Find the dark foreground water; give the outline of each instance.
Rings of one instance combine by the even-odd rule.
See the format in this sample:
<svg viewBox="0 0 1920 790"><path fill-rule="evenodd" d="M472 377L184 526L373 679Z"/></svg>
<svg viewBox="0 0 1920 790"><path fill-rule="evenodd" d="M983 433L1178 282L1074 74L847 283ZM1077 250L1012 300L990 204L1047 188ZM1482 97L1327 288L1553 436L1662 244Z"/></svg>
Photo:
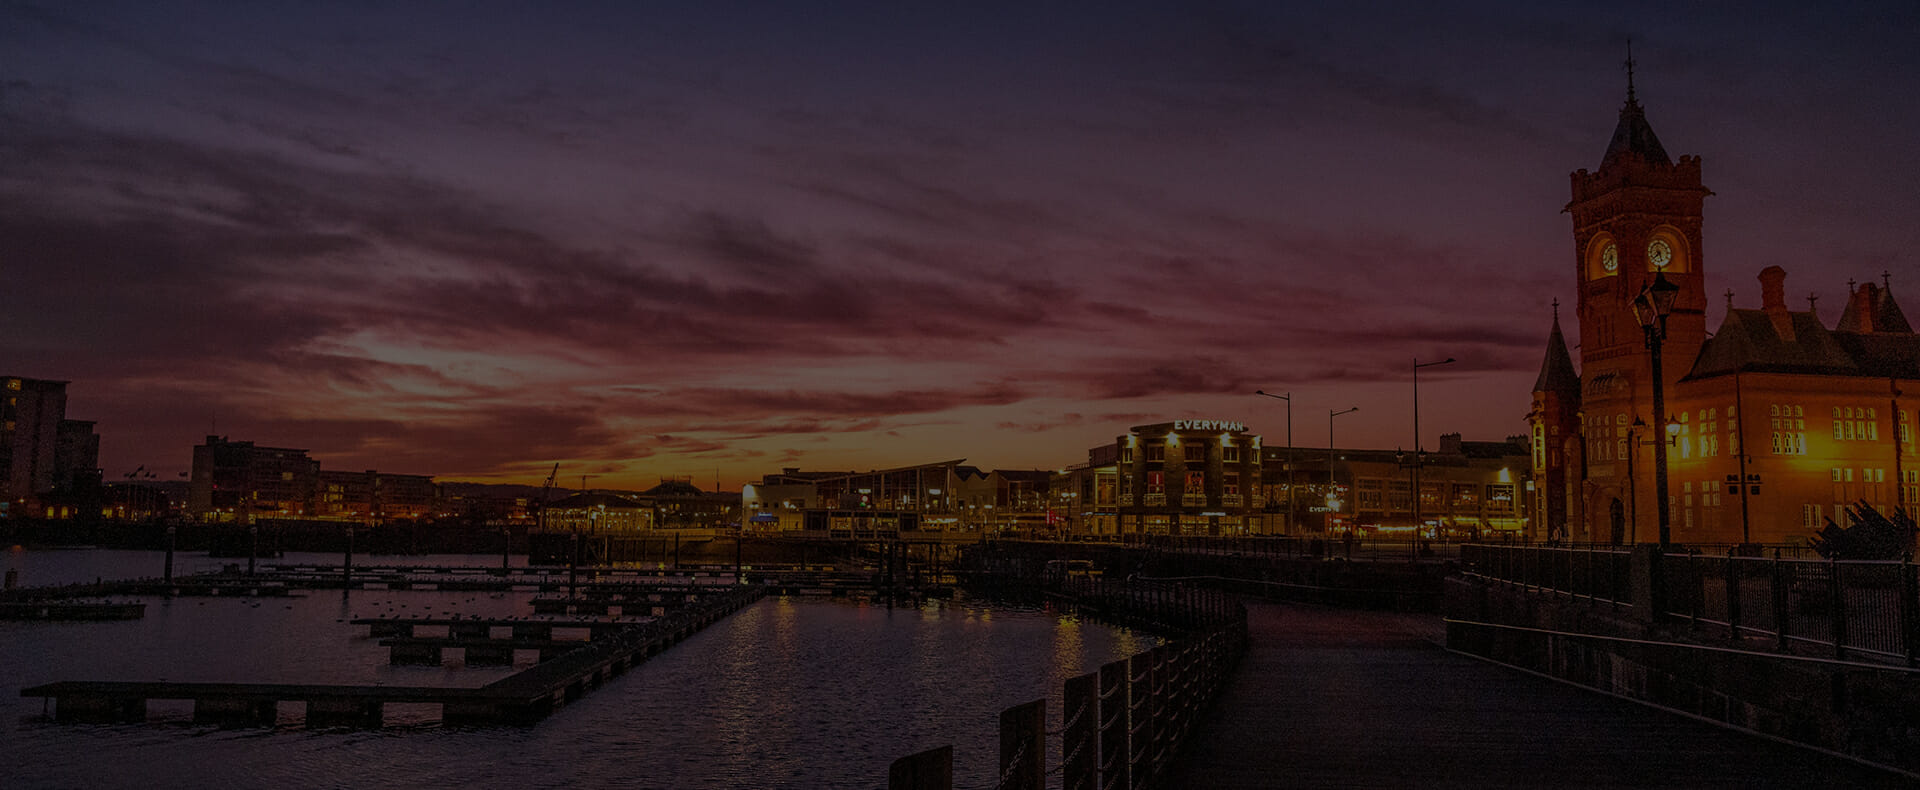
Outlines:
<svg viewBox="0 0 1920 790"><path fill-rule="evenodd" d="M1047 612L943 601L912 609L821 599L773 598L741 611L530 728L441 729L434 706L388 706L389 728L377 731L305 730L297 704L284 704L281 727L229 730L191 725L191 703L153 703L148 725L59 725L41 719L42 701L18 697L20 687L67 679L368 683L479 686L522 668L410 667L388 666L385 649L345 620L380 614L528 615L527 594L356 591L320 592L297 599L150 599L146 619L111 623L0 623L0 787L309 788L411 787L884 788L886 768L894 758L947 743L956 746L956 786L991 785L997 759L996 718L1000 709L1045 695L1056 730L1062 681L1153 645L1151 637ZM36 580L42 584L153 572L113 570L114 562L142 566L160 555L141 552L34 552L11 554L10 561L50 576L67 564L76 578Z"/></svg>

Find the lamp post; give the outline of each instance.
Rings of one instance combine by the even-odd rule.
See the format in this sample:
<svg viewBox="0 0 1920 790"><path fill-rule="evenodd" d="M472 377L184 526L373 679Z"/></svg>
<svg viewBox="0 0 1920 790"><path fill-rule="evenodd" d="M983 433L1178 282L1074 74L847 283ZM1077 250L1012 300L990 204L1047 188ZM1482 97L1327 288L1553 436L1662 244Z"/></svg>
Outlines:
<svg viewBox="0 0 1920 790"><path fill-rule="evenodd" d="M1332 515L1328 518L1330 523L1338 514L1340 509L1334 503L1339 501L1331 499L1335 486L1335 473L1336 445L1334 441L1334 417L1358 411L1358 406L1340 410L1329 410L1329 453L1328 460L1329 482L1328 488Z"/></svg>
<svg viewBox="0 0 1920 790"><path fill-rule="evenodd" d="M1285 394L1271 394L1258 389L1255 394L1285 401L1287 405L1286 432L1287 437L1286 462L1287 507L1283 524L1283 533L1292 534L1292 523L1295 512L1293 469L1293 442L1291 428L1291 405L1290 392Z"/></svg>
<svg viewBox="0 0 1920 790"><path fill-rule="evenodd" d="M1655 278L1632 303L1635 316L1645 332L1645 341L1650 354L1654 417L1663 426L1659 433L1665 434L1666 415L1662 363L1662 349L1667 329L1666 323L1680 289L1665 278L1663 273L1656 273ZM1671 543L1666 438L1663 434L1655 442L1655 468L1656 506L1659 548L1664 553Z"/></svg>
<svg viewBox="0 0 1920 790"><path fill-rule="evenodd" d="M1413 422L1415 445L1413 460L1412 485L1412 510L1414 527L1411 539L1416 558L1423 525L1421 509L1422 499L1420 472L1423 461L1423 448L1421 442L1419 421L1418 371L1422 368L1453 363L1456 359L1449 357L1440 361L1420 363L1416 356L1412 363L1413 379Z"/></svg>

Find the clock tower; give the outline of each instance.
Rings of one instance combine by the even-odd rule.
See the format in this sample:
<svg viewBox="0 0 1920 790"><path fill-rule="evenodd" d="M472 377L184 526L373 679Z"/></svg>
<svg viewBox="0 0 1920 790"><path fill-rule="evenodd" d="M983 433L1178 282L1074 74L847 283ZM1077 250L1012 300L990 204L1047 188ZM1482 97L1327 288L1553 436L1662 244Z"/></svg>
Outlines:
<svg viewBox="0 0 1920 790"><path fill-rule="evenodd" d="M1598 170L1571 173L1571 200L1565 208L1573 222L1581 385L1579 429L1585 436L1590 509L1584 539L1617 539L1621 524L1604 525L1606 500L1634 500L1629 487L1638 487L1643 508L1651 510L1650 462L1635 476L1631 454L1648 456L1644 448L1670 415L1652 415L1651 355L1631 304L1659 275L1679 287L1663 346L1663 377L1668 393L1692 365L1706 339L1702 211L1705 197L1712 193L1701 184L1701 160L1695 155L1671 159L1655 134L1634 94L1631 59L1627 60L1628 95Z"/></svg>
<svg viewBox="0 0 1920 790"><path fill-rule="evenodd" d="M1645 385L1648 372L1644 336L1630 305L1658 273L1680 288L1663 348L1669 384L1685 373L1705 339L1702 216L1704 198L1712 193L1701 184L1701 162L1697 156L1681 156L1677 162L1671 160L1655 134L1635 96L1629 64L1628 94L1598 171L1579 170L1571 174L1572 200L1564 209L1572 216L1578 286L1581 368L1589 381L1609 372L1627 376L1636 387Z"/></svg>

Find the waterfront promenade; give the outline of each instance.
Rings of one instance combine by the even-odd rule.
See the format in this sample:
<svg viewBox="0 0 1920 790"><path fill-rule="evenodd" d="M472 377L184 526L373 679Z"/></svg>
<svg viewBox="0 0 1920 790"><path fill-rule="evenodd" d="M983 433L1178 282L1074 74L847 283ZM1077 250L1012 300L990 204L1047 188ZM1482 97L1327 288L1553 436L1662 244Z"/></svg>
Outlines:
<svg viewBox="0 0 1920 790"><path fill-rule="evenodd" d="M1249 603L1250 649L1216 707L1204 717L1174 765L1167 787L1223 788L1819 788L1920 787L1920 780L1587 691L1445 650L1439 616L1331 609L1305 605Z"/></svg>

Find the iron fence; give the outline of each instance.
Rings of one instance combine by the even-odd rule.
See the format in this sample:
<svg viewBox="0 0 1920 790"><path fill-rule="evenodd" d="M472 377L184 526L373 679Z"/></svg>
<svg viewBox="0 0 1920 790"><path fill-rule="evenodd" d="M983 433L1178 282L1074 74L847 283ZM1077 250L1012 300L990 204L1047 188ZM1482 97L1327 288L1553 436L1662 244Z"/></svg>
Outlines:
<svg viewBox="0 0 1920 790"><path fill-rule="evenodd" d="M1562 547L1471 545L1462 550L1463 572L1486 580L1517 586L1530 592L1601 603L1618 608L1631 607L1636 572L1645 574L1643 597L1664 619L1689 623L1705 636L1714 634L1746 648L1769 646L1777 651L1830 653L1834 658L1892 658L1920 667L1920 567L1909 561L1829 560L1790 555L1785 549L1761 557L1750 547L1726 546L1724 554L1703 552L1697 547L1663 554L1649 553L1638 571L1630 550L1605 546Z"/></svg>
<svg viewBox="0 0 1920 790"><path fill-rule="evenodd" d="M1470 544L1461 549L1463 572L1486 579L1513 584L1532 591L1623 606L1630 605L1631 557L1629 552L1618 547L1598 545L1570 546L1537 546Z"/></svg>

